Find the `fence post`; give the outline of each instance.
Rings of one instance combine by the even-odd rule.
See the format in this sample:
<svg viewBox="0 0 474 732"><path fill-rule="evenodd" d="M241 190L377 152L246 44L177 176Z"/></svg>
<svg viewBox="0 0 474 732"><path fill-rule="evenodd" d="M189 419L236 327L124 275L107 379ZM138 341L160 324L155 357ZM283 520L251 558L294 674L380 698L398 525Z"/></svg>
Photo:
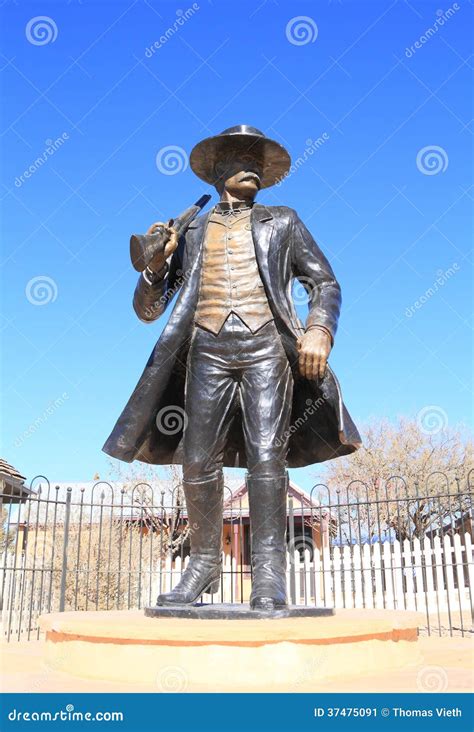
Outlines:
<svg viewBox="0 0 474 732"><path fill-rule="evenodd" d="M294 514L293 499L290 495L288 502L289 508L289 540L290 550L289 554L290 566L290 595L291 603L296 605L296 588L295 565L295 547Z"/></svg>
<svg viewBox="0 0 474 732"><path fill-rule="evenodd" d="M67 562L68 540L71 505L72 492L72 488L68 487L67 489L65 511L63 547L61 573L60 590L59 611L64 613L65 607L66 584L67 572Z"/></svg>

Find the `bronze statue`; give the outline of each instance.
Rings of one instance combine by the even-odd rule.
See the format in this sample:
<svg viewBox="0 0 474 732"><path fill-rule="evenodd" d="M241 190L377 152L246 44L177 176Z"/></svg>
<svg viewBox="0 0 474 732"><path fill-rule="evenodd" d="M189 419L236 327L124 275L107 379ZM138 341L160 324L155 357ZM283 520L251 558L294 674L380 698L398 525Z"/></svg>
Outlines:
<svg viewBox="0 0 474 732"><path fill-rule="evenodd" d="M179 237L171 226L159 222L152 225L145 236L154 238L154 253L138 282L134 297L134 309L143 322L152 322L162 314L175 291L180 290L174 309L135 389L103 450L127 463L136 459L155 464L183 464L183 483L191 532L191 555L189 564L176 588L158 597L158 605L193 604L203 592L217 592L221 568L223 489L222 467L246 466L251 522L252 568L251 608L270 612L286 606L286 521L287 469L320 462L353 452L360 444L360 436L343 403L339 385L327 362L335 335L341 303L340 288L328 262L295 211L283 206L264 206L253 202L259 190L275 184L289 169L291 160L285 148L252 126L239 125L198 143L191 152L190 166L198 177L215 186L221 201L208 213L197 217ZM309 311L305 328L297 318L291 295L291 284L298 277L308 292ZM167 430L160 416L171 410L183 415L182 429Z"/></svg>

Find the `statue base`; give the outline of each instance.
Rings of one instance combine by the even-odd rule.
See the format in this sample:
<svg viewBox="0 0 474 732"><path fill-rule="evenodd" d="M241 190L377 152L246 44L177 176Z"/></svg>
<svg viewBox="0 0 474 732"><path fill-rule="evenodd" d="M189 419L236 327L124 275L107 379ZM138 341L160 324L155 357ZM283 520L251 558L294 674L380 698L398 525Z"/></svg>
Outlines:
<svg viewBox="0 0 474 732"><path fill-rule="evenodd" d="M241 620L264 619L294 618L309 617L325 617L334 615L335 611L331 608L319 608L308 606L288 606L274 611L252 610L248 604L234 603L214 604L174 605L146 607L144 612L146 617L161 618L178 618L208 620Z"/></svg>
<svg viewBox="0 0 474 732"><path fill-rule="evenodd" d="M424 621L420 613L397 610L344 609L333 614L305 617L290 615L286 617L208 618L201 622L189 617L146 617L142 611L90 611L56 613L40 617L40 628L45 634L45 661L49 667L75 677L123 683L159 692L271 691L296 692L310 688L316 692L319 684L329 681L380 674L420 663L422 659L417 642L417 626ZM175 610L171 608L150 608L148 612ZM211 610L187 608L197 613Z"/></svg>

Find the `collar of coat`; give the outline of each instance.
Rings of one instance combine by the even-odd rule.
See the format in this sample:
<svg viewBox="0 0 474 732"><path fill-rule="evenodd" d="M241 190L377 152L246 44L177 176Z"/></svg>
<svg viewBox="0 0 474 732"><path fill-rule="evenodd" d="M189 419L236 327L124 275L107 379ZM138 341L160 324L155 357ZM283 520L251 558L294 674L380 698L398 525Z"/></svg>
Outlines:
<svg viewBox="0 0 474 732"><path fill-rule="evenodd" d="M269 222L273 221L273 215L269 209L263 205L257 203L253 205L251 212L251 219L252 223L259 222L257 223ZM200 230L204 233L209 219L213 212L213 208L209 212L196 219L189 225L188 230Z"/></svg>
<svg viewBox="0 0 474 732"><path fill-rule="evenodd" d="M250 203L246 201L219 201L214 208L214 212L220 214L226 215L235 213L236 214L253 208L253 202Z"/></svg>

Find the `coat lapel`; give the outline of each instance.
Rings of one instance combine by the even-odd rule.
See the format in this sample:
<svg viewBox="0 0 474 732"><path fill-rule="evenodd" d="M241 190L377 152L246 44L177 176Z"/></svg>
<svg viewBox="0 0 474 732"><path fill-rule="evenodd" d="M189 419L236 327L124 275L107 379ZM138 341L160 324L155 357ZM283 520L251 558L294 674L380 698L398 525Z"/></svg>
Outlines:
<svg viewBox="0 0 474 732"><path fill-rule="evenodd" d="M182 268L184 272L184 282L172 313L163 333L164 335L167 329L172 330L174 325L183 318L187 321L191 322L197 303L198 298L201 274L203 246L202 245L208 220L210 213L194 221L188 228L185 235L185 246L183 257ZM186 335L181 327L183 339Z"/></svg>
<svg viewBox="0 0 474 732"><path fill-rule="evenodd" d="M266 289L270 292L272 291L272 283L269 272L269 253L274 225L274 218L270 211L266 207L256 204L252 210L251 219L252 232L258 266Z"/></svg>
<svg viewBox="0 0 474 732"><path fill-rule="evenodd" d="M196 257L202 248L203 243L208 221L212 211L212 209L205 215L200 217L192 222L188 228L186 234L186 245L185 258L190 261L190 266L195 261Z"/></svg>
<svg viewBox="0 0 474 732"><path fill-rule="evenodd" d="M270 210L264 206L256 205L252 212L252 230L257 260L260 272L274 316L279 318L291 331L291 320L285 307L286 293L281 289L280 280L278 246L283 243L274 237L275 220Z"/></svg>

